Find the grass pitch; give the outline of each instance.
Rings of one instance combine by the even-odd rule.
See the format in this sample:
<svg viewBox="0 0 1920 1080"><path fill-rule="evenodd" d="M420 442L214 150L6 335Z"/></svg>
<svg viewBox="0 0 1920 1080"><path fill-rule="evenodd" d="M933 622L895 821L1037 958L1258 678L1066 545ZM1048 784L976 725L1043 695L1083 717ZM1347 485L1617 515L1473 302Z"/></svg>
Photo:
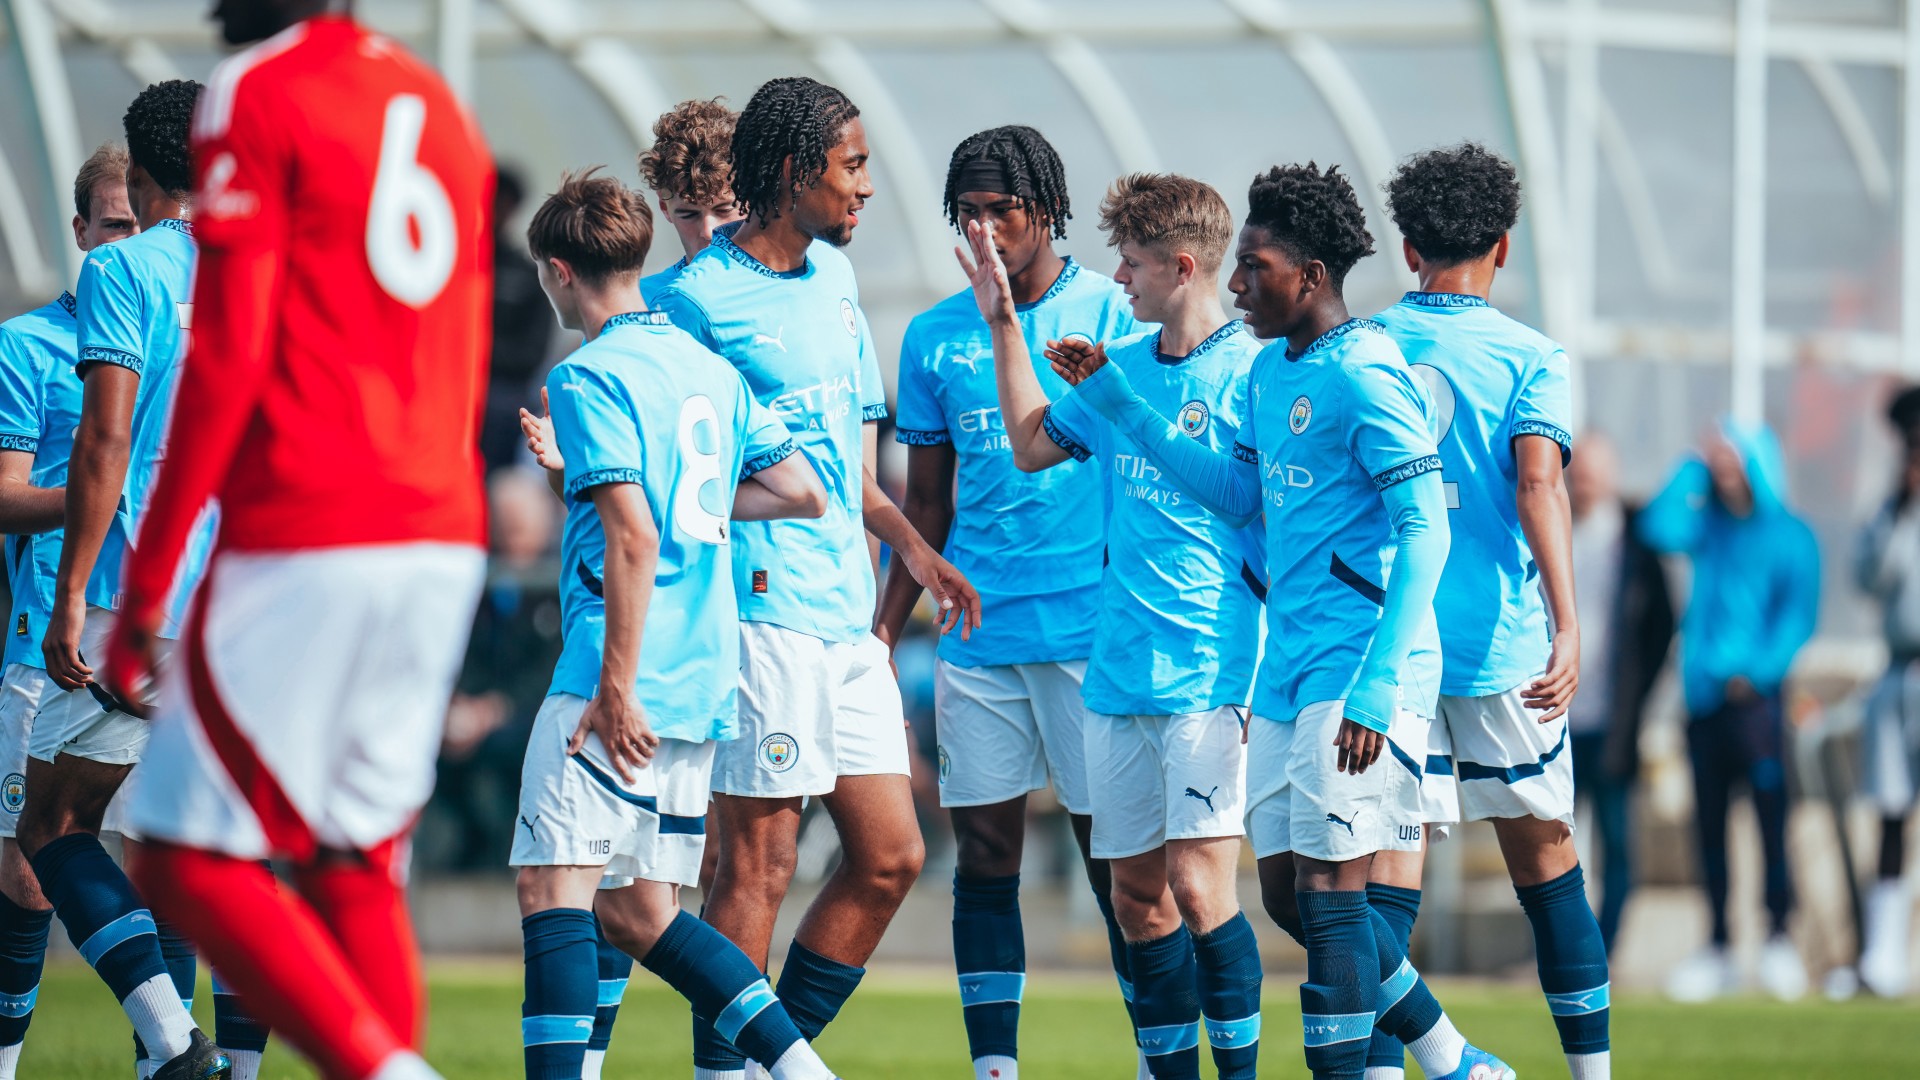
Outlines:
<svg viewBox="0 0 1920 1080"><path fill-rule="evenodd" d="M1623 1080L1913 1077L1920 1054L1920 1010L1911 1002L1858 1001L1838 1004L1812 1000L1790 1006L1747 998L1684 1008L1652 997L1618 999L1613 1010L1614 1073ZM850 1080L969 1080L971 1076L956 994L950 983L932 974L880 975L871 978L819 1044L826 1061ZM1131 1080L1134 1054L1113 988L1087 976L1039 974L1030 983L1023 1018L1022 1072L1033 1080ZM433 967L429 1058L451 1080L518 1080L523 1075L519 1042L520 969L516 964L440 963ZM131 1040L124 1017L90 969L63 963L47 971L19 1075L34 1080L99 1080L132 1074ZM1525 987L1462 982L1437 987L1463 1032L1506 1057L1526 1080L1567 1076L1550 1020L1536 992ZM606 1067L607 1080L691 1076L687 1007L678 996L636 968ZM1268 976L1261 1077L1303 1078L1294 977ZM268 1049L263 1080L310 1080L314 1074L283 1046ZM204 973L195 1011L211 1031L211 1000ZM1203 1050L1203 1074L1213 1075Z"/></svg>

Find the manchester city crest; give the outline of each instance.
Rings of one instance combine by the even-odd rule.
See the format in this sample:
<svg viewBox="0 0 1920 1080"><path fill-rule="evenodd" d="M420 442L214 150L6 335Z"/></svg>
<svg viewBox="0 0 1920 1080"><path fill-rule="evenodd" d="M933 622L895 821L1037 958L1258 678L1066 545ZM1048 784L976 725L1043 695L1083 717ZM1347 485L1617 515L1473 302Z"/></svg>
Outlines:
<svg viewBox="0 0 1920 1080"><path fill-rule="evenodd" d="M842 298L840 305L840 309L843 325L850 336L858 337L858 324L854 306L849 298Z"/></svg>
<svg viewBox="0 0 1920 1080"><path fill-rule="evenodd" d="M1177 414L1177 421L1181 431L1188 436L1197 439L1205 433L1211 414L1205 403L1199 400L1194 400L1183 404Z"/></svg>
<svg viewBox="0 0 1920 1080"><path fill-rule="evenodd" d="M945 784L950 774L951 764L949 755L944 745L939 745L937 749L938 769L938 780L941 785Z"/></svg>
<svg viewBox="0 0 1920 1080"><path fill-rule="evenodd" d="M791 769L797 761L798 749L796 740L789 734L777 732L768 735L759 744L759 755L763 766L771 772L780 773Z"/></svg>
<svg viewBox="0 0 1920 1080"><path fill-rule="evenodd" d="M1303 395L1296 399L1289 412L1288 419L1288 425L1293 434L1298 435L1304 433L1310 423L1313 411L1310 399Z"/></svg>
<svg viewBox="0 0 1920 1080"><path fill-rule="evenodd" d="M0 783L0 805L8 813L17 815L22 811L25 802L26 788L26 779L20 772L8 773Z"/></svg>

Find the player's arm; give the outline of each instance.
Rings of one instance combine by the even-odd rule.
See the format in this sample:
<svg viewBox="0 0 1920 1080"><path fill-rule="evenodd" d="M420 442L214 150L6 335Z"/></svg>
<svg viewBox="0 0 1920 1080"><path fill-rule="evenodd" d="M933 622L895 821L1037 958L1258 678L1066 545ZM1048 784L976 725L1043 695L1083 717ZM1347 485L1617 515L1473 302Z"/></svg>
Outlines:
<svg viewBox="0 0 1920 1080"><path fill-rule="evenodd" d="M31 473L35 458L34 451L0 450L0 534L25 535L49 531L61 527L65 513L65 491L63 487L41 488L31 485Z"/></svg>
<svg viewBox="0 0 1920 1080"><path fill-rule="evenodd" d="M970 221L966 231L967 245L955 247L956 256L971 283L977 304L990 329L998 398L1002 419L1017 468L1027 472L1040 471L1068 460L1073 455L1046 432L1045 417L1050 401L1033 368L1030 349L1017 316L1005 267L993 243L992 227Z"/></svg>
<svg viewBox="0 0 1920 1080"><path fill-rule="evenodd" d="M1537 722L1547 723L1564 716L1578 686L1580 642L1572 567L1570 503L1564 482L1564 446L1546 435L1522 434L1512 440L1518 472L1515 495L1519 521L1541 576L1541 585L1554 629L1546 674L1521 690L1525 706L1542 711Z"/></svg>
<svg viewBox="0 0 1920 1080"><path fill-rule="evenodd" d="M1048 356L1075 388L1067 398L1079 400L1132 437L1142 451L1174 484L1212 513L1235 527L1247 525L1260 511L1260 481L1257 452L1237 440L1230 454L1221 454L1200 441L1188 437L1135 392L1121 369L1108 362L1103 345L1066 340L1049 345Z"/></svg>
<svg viewBox="0 0 1920 1080"><path fill-rule="evenodd" d="M64 518L64 489L34 487L30 481L42 428L43 376L39 354L18 335L0 326L0 534L25 535L59 528Z"/></svg>
<svg viewBox="0 0 1920 1080"><path fill-rule="evenodd" d="M914 444L908 447L907 485L902 513L912 528L932 546L944 549L955 515L953 491L957 454L951 441L927 445ZM922 586L907 570L903 560L891 565L882 593L873 632L890 647L895 645L922 593Z"/></svg>
<svg viewBox="0 0 1920 1080"><path fill-rule="evenodd" d="M889 546L900 564L915 582L932 591L940 610L939 623L943 634L958 626L964 641L981 624L980 599L977 591L965 577L945 559L908 520L879 486L871 469L863 466L863 516L867 530Z"/></svg>
<svg viewBox="0 0 1920 1080"><path fill-rule="evenodd" d="M1813 533L1795 520L1791 534L1782 537L1775 545L1774 585L1762 637L1764 642L1751 663L1751 683L1764 692L1776 691L1787 677L1795 657L1816 632L1819 612L1821 588L1820 550Z"/></svg>
<svg viewBox="0 0 1920 1080"><path fill-rule="evenodd" d="M593 503L607 538L604 567L605 635L599 684L570 741L568 753L579 753L589 733L598 734L613 766L624 781L633 782L633 770L645 768L659 746L635 690L645 619L653 594L661 540L646 493L638 483L617 482L596 485L584 493Z"/></svg>
<svg viewBox="0 0 1920 1080"><path fill-rule="evenodd" d="M48 674L65 689L75 689L91 680L92 670L80 658L79 641L85 619L86 589L121 498L130 459L132 417L141 376L133 370L116 363L92 363L83 378L82 410L74 436L65 501L65 533L57 570L54 598L43 646Z"/></svg>
<svg viewBox="0 0 1920 1080"><path fill-rule="evenodd" d="M794 451L790 442L787 452L771 463L755 468L742 478L736 489L731 516L737 521L822 517L827 507L827 496L816 471L805 454Z"/></svg>

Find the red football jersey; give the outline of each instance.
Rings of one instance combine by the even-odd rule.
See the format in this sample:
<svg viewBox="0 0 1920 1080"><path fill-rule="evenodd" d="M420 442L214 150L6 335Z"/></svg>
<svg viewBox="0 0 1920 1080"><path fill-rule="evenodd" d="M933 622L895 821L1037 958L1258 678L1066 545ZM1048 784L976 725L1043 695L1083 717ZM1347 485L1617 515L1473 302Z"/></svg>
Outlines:
<svg viewBox="0 0 1920 1080"><path fill-rule="evenodd" d="M191 349L182 371L169 446L127 577L128 608L163 603L196 515L211 497L221 501L220 549L275 551L414 541L484 543L484 504L476 443L490 330L492 159L474 120L436 72L398 44L342 16L309 19L219 65L201 96L193 123L196 188L194 223L200 250Z"/></svg>

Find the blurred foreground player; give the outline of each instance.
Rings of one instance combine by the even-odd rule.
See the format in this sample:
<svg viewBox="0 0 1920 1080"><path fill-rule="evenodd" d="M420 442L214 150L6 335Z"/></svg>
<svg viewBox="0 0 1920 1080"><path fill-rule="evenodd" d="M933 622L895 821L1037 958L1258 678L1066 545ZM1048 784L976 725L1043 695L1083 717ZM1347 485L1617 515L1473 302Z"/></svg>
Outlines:
<svg viewBox="0 0 1920 1080"><path fill-rule="evenodd" d="M145 887L254 1007L284 1030L330 1080L433 1078L418 1054L422 1007L417 955L402 895L408 829L428 795L444 711L483 574L482 498L475 442L489 315L491 158L466 110L426 65L320 0L226 0L214 12L230 42L267 41L217 68L194 120L196 192L205 251L198 278L197 352L179 381L177 440L156 485L107 664L110 686L137 687L152 669L162 604L196 513L213 496L222 503L222 530L173 676L165 678L150 751L167 783L143 786L132 809L138 830L154 843L137 870ZM282 889L256 861L271 854L289 861L298 893Z"/></svg>

